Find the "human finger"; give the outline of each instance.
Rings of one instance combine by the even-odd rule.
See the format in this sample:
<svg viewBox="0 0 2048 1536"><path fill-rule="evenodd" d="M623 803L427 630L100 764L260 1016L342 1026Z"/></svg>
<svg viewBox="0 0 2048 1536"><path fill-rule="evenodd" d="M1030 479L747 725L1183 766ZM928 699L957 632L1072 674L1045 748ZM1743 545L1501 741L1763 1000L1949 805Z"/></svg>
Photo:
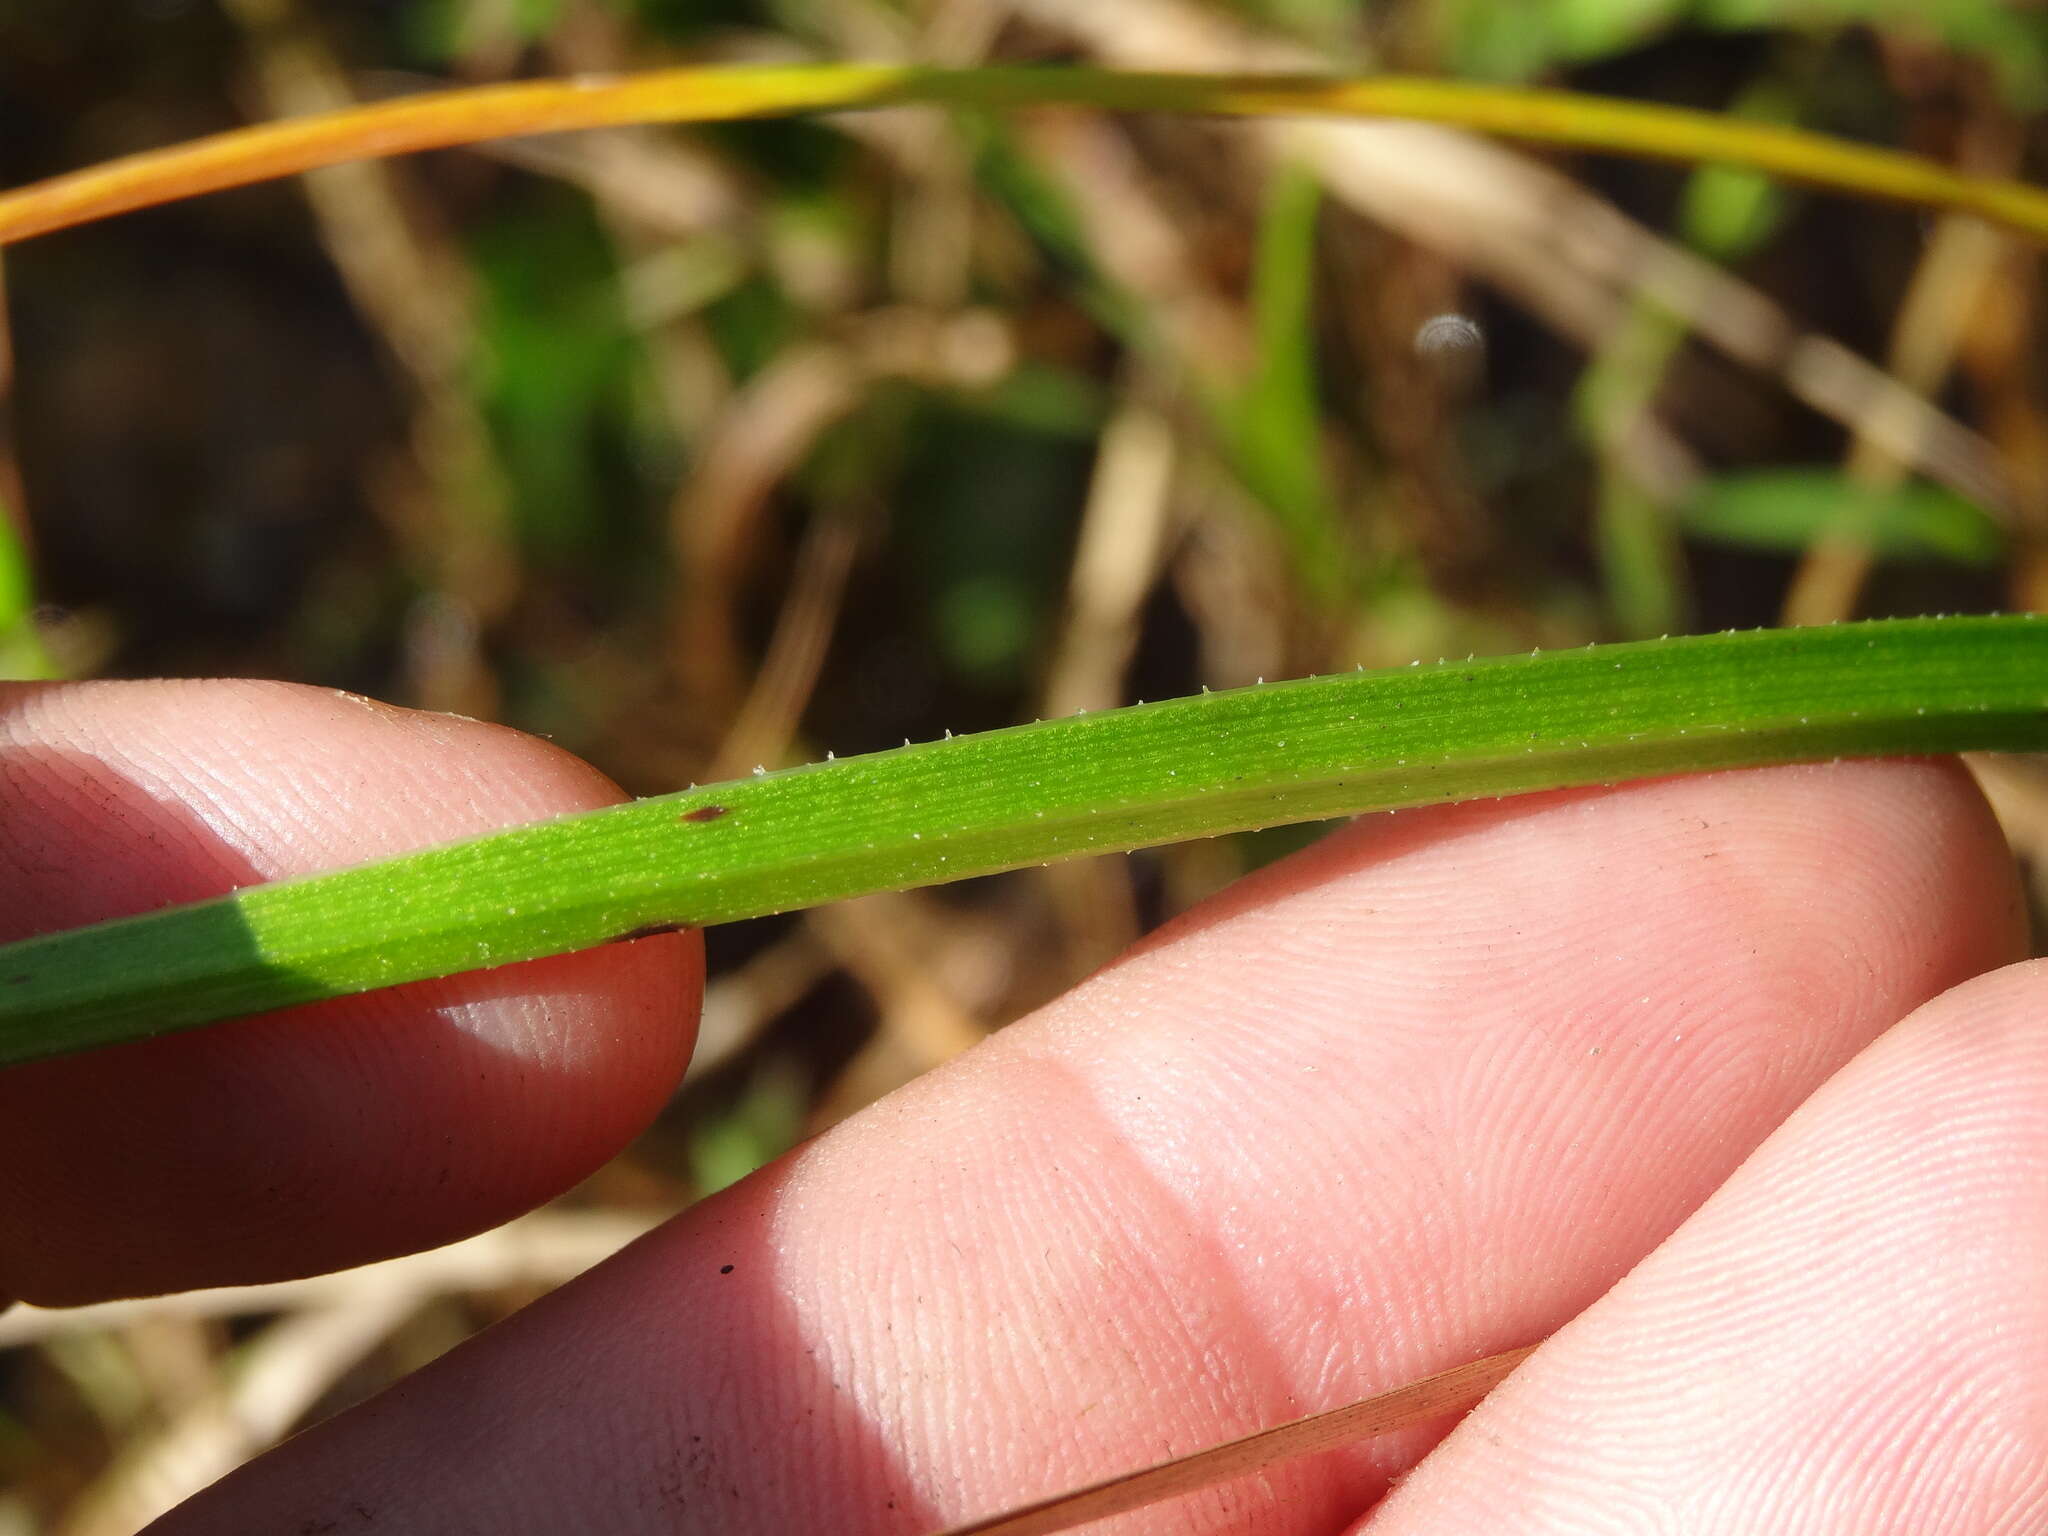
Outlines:
<svg viewBox="0 0 2048 1536"><path fill-rule="evenodd" d="M702 958L695 936L667 937L364 995L0 1072L0 1294L51 1304L304 1275L442 1243L495 1224L559 1192L603 1162L651 1118L676 1083L693 1039ZM475 721L398 709L332 691L264 682L187 682L17 686L1 690L0 938L15 939L615 802L621 793L588 765L536 738Z"/></svg>
<svg viewBox="0 0 2048 1536"><path fill-rule="evenodd" d="M161 1536L309 1526L361 1516L382 1529L899 1532L933 1528L1353 1398L1547 1333L1588 1305L1681 1222L1811 1090L1918 1002L2021 951L2018 889L1995 824L1954 764L1860 763L1722 775L1372 818L1241 884L1036 1016L838 1128L363 1409L304 1435L161 1524ZM1130 1530L1326 1531L1364 1509L1430 1442L1419 1430L1134 1518Z"/></svg>
<svg viewBox="0 0 2048 1536"><path fill-rule="evenodd" d="M1963 986L1923 1008L1830 1081L1663 1247L1537 1356L1426 1462L1365 1528L1374 1536L1656 1530L1698 1533L1798 1532L1802 1536L1990 1536L2048 1529L2048 1288L2048 1032L2048 966L2033 962Z"/></svg>

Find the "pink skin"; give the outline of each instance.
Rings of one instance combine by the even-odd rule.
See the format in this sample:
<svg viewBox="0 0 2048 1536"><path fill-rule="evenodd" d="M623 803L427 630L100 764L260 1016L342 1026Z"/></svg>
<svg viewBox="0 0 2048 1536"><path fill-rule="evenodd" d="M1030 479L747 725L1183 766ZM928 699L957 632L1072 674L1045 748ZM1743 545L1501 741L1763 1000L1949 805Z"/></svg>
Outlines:
<svg viewBox="0 0 2048 1536"><path fill-rule="evenodd" d="M2048 1477L2048 1405L2035 1378L2048 1322L2048 1047L2034 1028L2048 974L2025 966L1949 991L2023 952L2018 890L1995 826L1954 765L1886 762L1729 774L1371 818L1227 892L1032 1019L807 1146L377 1400L296 1440L159 1523L158 1536L294 1531L915 1532L1352 1397L1571 1326L1455 1435L1432 1425L1127 1519L1116 1531L1334 1532L1367 1514L1375 1533L1619 1529L1974 1532L2039 1529ZM303 1244L329 1264L469 1231L583 1172L652 1113L683 1055L695 947L668 939L330 1009L331 1028L281 1018L160 1042L117 1090L136 1115L182 1074L207 1105L123 1129L88 1064L7 1075L0 1129L0 1280L68 1299L294 1264ZM185 684L19 696L7 722L9 915L18 932L600 801L602 781L538 742L300 690ZM294 1191L247 1215L283 1165Z"/></svg>
<svg viewBox="0 0 2048 1536"><path fill-rule="evenodd" d="M2027 1536L2048 1528L2048 1297L2048 1033L2041 1029L2048 963L2036 961L1969 983L1913 1014L1825 1085L1673 1237L1565 1331L1448 1440L1363 1527L1375 1536L1472 1531L1567 1532L1658 1529L1735 1536L1762 1531L1897 1536L1956 1531Z"/></svg>
<svg viewBox="0 0 2048 1536"><path fill-rule="evenodd" d="M0 1074L0 1294L51 1304L312 1273L446 1242L499 1223L571 1186L626 1143L673 1091L692 1046L702 967L697 938L672 937L374 994ZM571 756L515 731L308 688L247 682L0 688L0 938L12 939L619 801L617 787Z"/></svg>

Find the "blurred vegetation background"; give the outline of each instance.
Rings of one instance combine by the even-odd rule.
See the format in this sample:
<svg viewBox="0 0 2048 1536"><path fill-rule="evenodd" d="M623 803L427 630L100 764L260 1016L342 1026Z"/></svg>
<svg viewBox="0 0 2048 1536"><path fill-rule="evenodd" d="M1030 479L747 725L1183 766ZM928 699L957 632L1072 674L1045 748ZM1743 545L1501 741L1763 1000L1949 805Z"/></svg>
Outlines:
<svg viewBox="0 0 2048 1536"><path fill-rule="evenodd" d="M2048 605L2048 422L2036 252L1971 222L1816 197L1736 174L1533 153L1419 125L1176 121L898 111L814 121L581 134L339 169L43 238L7 252L0 361L0 672L15 676L284 676L540 731L642 794L820 756L1285 675L1737 625ZM1992 173L2042 178L2048 23L2039 5L1983 0L114 0L0 0L0 185L237 125L440 84L715 60L1092 61L1147 68L1399 70L1550 83L1791 122ZM633 1152L549 1212L388 1274L134 1308L69 1326L20 1310L1 1321L0 1536L116 1536L302 1422L370 1392L643 1228L1057 993L1160 919L1314 834L1294 829L1046 870L715 930L701 1058L671 1109ZM1994 764L1986 785L2033 868L2048 802L2024 765Z"/></svg>

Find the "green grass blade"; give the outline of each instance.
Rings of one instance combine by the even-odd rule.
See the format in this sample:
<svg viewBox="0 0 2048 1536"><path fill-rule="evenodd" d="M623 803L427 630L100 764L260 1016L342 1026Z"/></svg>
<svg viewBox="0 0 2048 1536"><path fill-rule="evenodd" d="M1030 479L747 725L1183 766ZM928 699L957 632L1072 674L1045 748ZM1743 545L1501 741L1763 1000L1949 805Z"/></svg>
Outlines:
<svg viewBox="0 0 2048 1536"><path fill-rule="evenodd" d="M42 645L34 623L34 577L31 557L13 508L0 499L0 680L50 679L57 674Z"/></svg>
<svg viewBox="0 0 2048 1536"><path fill-rule="evenodd" d="M1715 635L1278 683L1025 726L780 772L512 830L400 858L0 948L0 1065L88 1048L253 1012L631 938L651 926L711 923L1080 855L1361 811L1745 764L1970 749L2048 749L2048 620L2012 617L1903 621Z"/></svg>
<svg viewBox="0 0 2048 1536"><path fill-rule="evenodd" d="M1289 164L1273 179L1260 227L1252 293L1258 351L1256 367L1243 385L1228 384L1210 404L1210 412L1239 477L1269 512L1290 555L1296 581L1326 609L1342 609L1354 600L1360 585L1357 562L1346 545L1325 467L1315 350L1315 257L1322 188L1312 171Z"/></svg>

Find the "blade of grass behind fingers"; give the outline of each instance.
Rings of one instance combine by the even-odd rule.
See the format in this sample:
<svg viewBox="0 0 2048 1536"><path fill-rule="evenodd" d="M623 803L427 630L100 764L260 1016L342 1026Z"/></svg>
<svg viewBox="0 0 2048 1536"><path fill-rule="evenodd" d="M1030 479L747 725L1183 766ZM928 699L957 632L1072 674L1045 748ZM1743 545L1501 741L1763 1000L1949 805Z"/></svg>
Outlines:
<svg viewBox="0 0 2048 1536"><path fill-rule="evenodd" d="M1527 1359L1538 1346L1530 1345L1463 1364L1337 1409L1299 1419L983 1519L947 1528L938 1536L1046 1536L1185 1495L1292 1460L1469 1409Z"/></svg>
<svg viewBox="0 0 2048 1536"><path fill-rule="evenodd" d="M783 771L518 828L353 869L290 881L0 947L0 1065L84 1049L241 1015L636 937L1076 856L1363 811L1741 765L1901 753L2048 749L2048 621L2020 616L1899 621L1702 636L1286 682L1050 721Z"/></svg>

